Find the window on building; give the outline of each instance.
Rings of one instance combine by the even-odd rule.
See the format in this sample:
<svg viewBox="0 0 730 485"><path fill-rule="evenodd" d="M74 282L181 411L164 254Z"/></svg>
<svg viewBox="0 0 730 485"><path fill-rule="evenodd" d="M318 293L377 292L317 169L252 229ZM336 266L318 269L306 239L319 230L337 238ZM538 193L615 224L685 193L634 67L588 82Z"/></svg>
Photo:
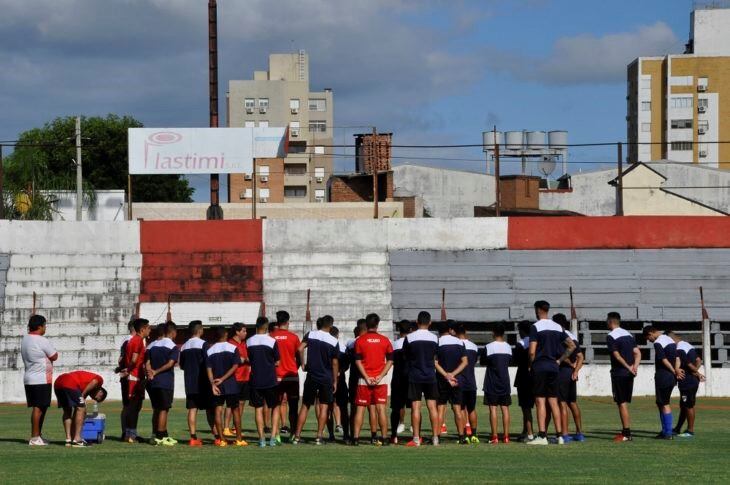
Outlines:
<svg viewBox="0 0 730 485"><path fill-rule="evenodd" d="M687 141L683 141L679 142L671 142L671 150L674 151L691 151L693 148L693 142Z"/></svg>
<svg viewBox="0 0 730 485"><path fill-rule="evenodd" d="M252 190L251 188L247 188L241 193L240 198L243 199L251 199L252 197Z"/></svg>
<svg viewBox="0 0 730 485"><path fill-rule="evenodd" d="M672 97L671 100L671 108L679 108L677 109L686 108L692 108L693 104L693 97Z"/></svg>
<svg viewBox="0 0 730 485"><path fill-rule="evenodd" d="M270 195L270 189L266 188L263 188L259 189L259 195L260 199L268 199Z"/></svg>
<svg viewBox="0 0 730 485"><path fill-rule="evenodd" d="M286 186L284 189L284 196L288 198L302 198L307 196L307 190L306 186Z"/></svg>
<svg viewBox="0 0 730 485"><path fill-rule="evenodd" d="M310 99L309 102L309 111L326 111L326 100L324 99Z"/></svg>
<svg viewBox="0 0 730 485"><path fill-rule="evenodd" d="M270 172L269 166L267 165L257 166L258 170L258 172L260 176L268 176Z"/></svg>
<svg viewBox="0 0 730 485"><path fill-rule="evenodd" d="M641 89L651 89L651 79L650 77L647 79L641 79L640 81L640 85Z"/></svg>
<svg viewBox="0 0 730 485"><path fill-rule="evenodd" d="M307 172L307 164L286 164L284 169L286 175L305 175Z"/></svg>
<svg viewBox="0 0 730 485"><path fill-rule="evenodd" d="M259 127L268 127L269 125L269 121L264 120L259 122Z"/></svg>
<svg viewBox="0 0 730 485"><path fill-rule="evenodd" d="M683 119L679 120L671 120L671 128L674 129L691 129L693 124L693 120L689 119Z"/></svg>
<svg viewBox="0 0 730 485"><path fill-rule="evenodd" d="M269 106L269 99L267 98L261 98L258 100L259 106L259 108L267 109Z"/></svg>
<svg viewBox="0 0 730 485"><path fill-rule="evenodd" d="M315 199L320 202L324 202L325 198L325 190L323 189L316 189L315 192Z"/></svg>
<svg viewBox="0 0 730 485"><path fill-rule="evenodd" d="M317 154L325 154L325 150L324 146L315 146L314 149L314 153Z"/></svg>
<svg viewBox="0 0 730 485"><path fill-rule="evenodd" d="M244 122L244 127L249 128L251 128L255 127L255 122L250 120Z"/></svg>
<svg viewBox="0 0 730 485"><path fill-rule="evenodd" d="M709 132L709 121L707 120L698 120L697 127L698 125L698 130L701 132L707 133L708 130Z"/></svg>
<svg viewBox="0 0 730 485"><path fill-rule="evenodd" d="M291 98L293 99L290 99L290 108L294 113L294 111L298 111L300 106L300 100L295 98Z"/></svg>
<svg viewBox="0 0 730 485"><path fill-rule="evenodd" d="M326 121L316 120L314 120L309 122L309 131L312 132L326 132L327 127L326 125Z"/></svg>
<svg viewBox="0 0 730 485"><path fill-rule="evenodd" d="M320 178L324 178L325 175L325 171L324 167L315 167L315 177Z"/></svg>
<svg viewBox="0 0 730 485"><path fill-rule="evenodd" d="M651 132L651 123L641 123L641 131L644 132Z"/></svg>
<svg viewBox="0 0 730 485"><path fill-rule="evenodd" d="M300 126L300 122L298 121L291 121L289 125L290 127L290 129L294 129L299 130Z"/></svg>
<svg viewBox="0 0 730 485"><path fill-rule="evenodd" d="M704 108L708 108L708 98L698 98L698 107Z"/></svg>
<svg viewBox="0 0 730 485"><path fill-rule="evenodd" d="M246 109L253 109L255 106L255 102L254 98L245 98L244 103Z"/></svg>
<svg viewBox="0 0 730 485"><path fill-rule="evenodd" d="M306 153L306 151L307 147L306 142L297 142L291 141L290 140L288 153L293 154L301 154Z"/></svg>
<svg viewBox="0 0 730 485"><path fill-rule="evenodd" d="M651 111L651 101L642 101L641 104L641 110L644 111Z"/></svg>

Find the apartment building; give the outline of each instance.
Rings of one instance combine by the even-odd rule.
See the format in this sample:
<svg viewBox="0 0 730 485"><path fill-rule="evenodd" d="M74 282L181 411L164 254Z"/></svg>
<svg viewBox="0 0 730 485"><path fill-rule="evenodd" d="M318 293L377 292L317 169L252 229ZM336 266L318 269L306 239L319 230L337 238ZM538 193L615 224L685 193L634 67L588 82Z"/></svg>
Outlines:
<svg viewBox="0 0 730 485"><path fill-rule="evenodd" d="M627 101L628 161L632 163L664 159L675 161L700 164L730 170L730 144L713 142L730 140L730 7L730 2L697 2L691 16L689 41L683 54L671 54L660 57L639 57L627 67Z"/></svg>
<svg viewBox="0 0 730 485"><path fill-rule="evenodd" d="M333 90L310 91L309 76L309 58L304 50L290 54L270 54L268 71L255 71L252 80L230 80L227 95L228 127L254 127L258 126L289 127L289 151L285 159L256 159L255 164L256 174L229 174L229 203L251 203L255 196L257 203L280 202L292 203L301 202L323 202L327 200L327 182L332 173L333 107Z"/></svg>

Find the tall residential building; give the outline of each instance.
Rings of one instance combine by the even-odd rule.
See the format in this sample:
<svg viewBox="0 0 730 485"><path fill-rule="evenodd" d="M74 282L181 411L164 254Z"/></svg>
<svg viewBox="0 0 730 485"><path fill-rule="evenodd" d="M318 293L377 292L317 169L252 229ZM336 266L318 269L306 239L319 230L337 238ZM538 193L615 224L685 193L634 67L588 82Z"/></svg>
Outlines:
<svg viewBox="0 0 730 485"><path fill-rule="evenodd" d="M730 8L720 8L718 2L698 3L691 15L690 38L684 54L672 54L661 57L639 57L628 66L627 105L628 161L633 163L664 159L730 169L730 144L713 142L730 140ZM728 7L730 2L723 2Z"/></svg>
<svg viewBox="0 0 730 485"><path fill-rule="evenodd" d="M282 159L256 159L256 174L233 174L229 176L229 202L251 203L255 194L257 203L276 202L314 202L327 200L327 182L332 173L333 110L333 95L331 89L310 93L308 56L304 50L291 54L270 54L268 71L254 71L253 80L230 80L227 98L228 127L252 127L256 126L289 127L289 151L287 157Z"/></svg>

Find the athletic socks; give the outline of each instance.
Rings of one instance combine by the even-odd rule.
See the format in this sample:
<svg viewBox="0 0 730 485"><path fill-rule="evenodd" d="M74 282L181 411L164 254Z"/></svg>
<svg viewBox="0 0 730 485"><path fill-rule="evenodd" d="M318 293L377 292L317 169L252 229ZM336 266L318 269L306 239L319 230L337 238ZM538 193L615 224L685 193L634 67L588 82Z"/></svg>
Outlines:
<svg viewBox="0 0 730 485"><path fill-rule="evenodd" d="M630 428L622 428L622 435L626 437L627 437L631 436L631 432Z"/></svg>
<svg viewBox="0 0 730 485"><path fill-rule="evenodd" d="M547 438L547 433L545 432L538 432L538 437L541 438Z"/></svg>
<svg viewBox="0 0 730 485"><path fill-rule="evenodd" d="M665 436L671 436L672 434L673 416L671 412L669 413L665 413L661 415L662 423L662 431Z"/></svg>
<svg viewBox="0 0 730 485"><path fill-rule="evenodd" d="M197 436L197 434L196 433L192 433L190 435L192 440L193 439L198 439Z"/></svg>

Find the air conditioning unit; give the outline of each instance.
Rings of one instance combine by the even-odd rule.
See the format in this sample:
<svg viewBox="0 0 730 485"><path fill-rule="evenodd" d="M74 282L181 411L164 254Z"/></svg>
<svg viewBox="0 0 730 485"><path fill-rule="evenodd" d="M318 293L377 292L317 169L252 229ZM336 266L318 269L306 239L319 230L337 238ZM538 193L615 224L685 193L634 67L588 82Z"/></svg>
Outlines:
<svg viewBox="0 0 730 485"><path fill-rule="evenodd" d="M245 191L241 191L239 195L240 200L241 199L245 199L246 197L246 193Z"/></svg>
<svg viewBox="0 0 730 485"><path fill-rule="evenodd" d="M260 203L267 203L268 201L268 197L261 197L259 200Z"/></svg>
<svg viewBox="0 0 730 485"><path fill-rule="evenodd" d="M260 179L261 182L268 182L268 176L261 176Z"/></svg>
<svg viewBox="0 0 730 485"><path fill-rule="evenodd" d="M703 84L699 85L697 87L698 92L706 92L707 90L707 86Z"/></svg>
<svg viewBox="0 0 730 485"><path fill-rule="evenodd" d="M299 113L299 109L297 108L291 108L291 114L297 114Z"/></svg>
<svg viewBox="0 0 730 485"><path fill-rule="evenodd" d="M316 177L316 182L318 183L322 183L324 179L324 177Z"/></svg>
<svg viewBox="0 0 730 485"><path fill-rule="evenodd" d="M267 107L260 107L259 111L262 115L263 114L267 113Z"/></svg>
<svg viewBox="0 0 730 485"><path fill-rule="evenodd" d="M701 113L705 113L707 109L705 106L699 106L698 108L698 112Z"/></svg>
<svg viewBox="0 0 730 485"><path fill-rule="evenodd" d="M254 108L252 107L246 107L246 113L248 114L252 114L254 112Z"/></svg>
<svg viewBox="0 0 730 485"><path fill-rule="evenodd" d="M294 128L290 130L290 133L291 137L298 137L300 132L301 131L297 128Z"/></svg>
<svg viewBox="0 0 730 485"><path fill-rule="evenodd" d="M316 197L315 200L315 202L321 203L325 202L325 201L324 197Z"/></svg>
<svg viewBox="0 0 730 485"><path fill-rule="evenodd" d="M244 180L248 181L252 180L252 175L250 174L244 174Z"/></svg>
<svg viewBox="0 0 730 485"><path fill-rule="evenodd" d="M703 135L706 134L706 128L703 127L699 127L698 129L698 133L699 135Z"/></svg>
<svg viewBox="0 0 730 485"><path fill-rule="evenodd" d="M709 153L705 150L700 150L699 153L699 157L702 158L706 158L708 154Z"/></svg>

